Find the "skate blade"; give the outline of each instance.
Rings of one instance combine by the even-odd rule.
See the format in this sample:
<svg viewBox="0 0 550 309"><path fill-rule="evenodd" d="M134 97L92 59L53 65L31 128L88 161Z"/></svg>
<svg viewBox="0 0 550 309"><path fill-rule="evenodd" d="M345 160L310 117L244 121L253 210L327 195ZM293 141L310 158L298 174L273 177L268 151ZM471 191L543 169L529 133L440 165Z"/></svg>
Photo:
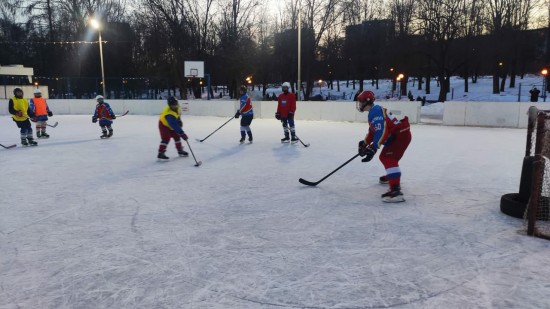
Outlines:
<svg viewBox="0 0 550 309"><path fill-rule="evenodd" d="M405 200L403 196L397 196L395 197L386 197L382 198L383 202L390 203L394 203L405 202Z"/></svg>

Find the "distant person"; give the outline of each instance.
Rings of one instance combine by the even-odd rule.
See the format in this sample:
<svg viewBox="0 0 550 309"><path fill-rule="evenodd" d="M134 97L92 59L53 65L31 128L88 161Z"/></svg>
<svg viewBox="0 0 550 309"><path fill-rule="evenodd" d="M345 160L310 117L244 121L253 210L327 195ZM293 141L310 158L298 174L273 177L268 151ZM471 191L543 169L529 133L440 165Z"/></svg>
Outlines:
<svg viewBox="0 0 550 309"><path fill-rule="evenodd" d="M113 135L113 131L112 126L113 121L116 117L108 103L104 102L104 97L101 95L97 95L96 98L97 104L95 108L94 114L92 118L92 122L95 123L99 120L99 125L103 134L99 137L103 139L109 138Z"/></svg>
<svg viewBox="0 0 550 309"><path fill-rule="evenodd" d="M411 141L411 135L408 117L399 120L389 111L379 105L374 105L375 97L373 91L364 91L357 97L357 109L361 112L368 111L368 116L369 130L365 138L359 142L359 154L365 157L362 162L370 162L380 147L385 146L378 157L384 166L386 171L386 175L380 177L379 181L384 184L389 183L389 191L381 195L383 202L405 202L400 185L401 172L398 164Z"/></svg>
<svg viewBox="0 0 550 309"><path fill-rule="evenodd" d="M182 129L181 110L178 101L175 97L169 97L167 101L168 106L166 106L160 115L158 124L161 140L158 150L158 154L157 158L160 160L169 160L165 153L168 145L171 139L174 139L176 149L180 157L187 157L188 153L183 150L181 139L187 141L188 137Z"/></svg>
<svg viewBox="0 0 550 309"><path fill-rule="evenodd" d="M253 119L253 108L250 97L247 93L247 87L243 84L240 88L240 108L236 113L234 117L238 118L242 115L240 123L240 131L241 135L240 144L244 143L247 134L248 135L248 139L251 144L253 142L253 138L251 130L250 125Z"/></svg>
<svg viewBox="0 0 550 309"><path fill-rule="evenodd" d="M288 143L289 141L292 143L298 143L298 138L296 137L295 130L294 115L296 108L296 98L295 94L290 91L290 83L285 81L282 85L282 93L278 97L278 103L277 110L275 115L276 119L281 121L284 133L284 138L280 139L282 143Z"/></svg>
<svg viewBox="0 0 550 309"><path fill-rule="evenodd" d="M277 100L277 95L276 97L275 93L272 93L272 97L270 98L274 101Z"/></svg>
<svg viewBox="0 0 550 309"><path fill-rule="evenodd" d="M408 94L409 95L407 95L410 101L414 101L414 98L412 93L409 89Z"/></svg>
<svg viewBox="0 0 550 309"><path fill-rule="evenodd" d="M539 94L540 94L540 90L539 90L535 87L534 87L529 91L530 93L530 101L533 102L538 102Z"/></svg>
<svg viewBox="0 0 550 309"><path fill-rule="evenodd" d="M14 96L9 100L9 112L12 116L13 120L20 129L21 144L24 146L37 146L37 142L33 138L32 126L29 119L35 117L32 111L29 107L29 102L24 96L23 90L20 88L15 88L13 92Z"/></svg>
<svg viewBox="0 0 550 309"><path fill-rule="evenodd" d="M37 87L34 91L34 98L31 98L29 102L29 107L35 115L36 126L36 130L37 138L49 138L50 136L47 132L46 134L48 116L52 117L53 115L45 99L42 97L41 92Z"/></svg>

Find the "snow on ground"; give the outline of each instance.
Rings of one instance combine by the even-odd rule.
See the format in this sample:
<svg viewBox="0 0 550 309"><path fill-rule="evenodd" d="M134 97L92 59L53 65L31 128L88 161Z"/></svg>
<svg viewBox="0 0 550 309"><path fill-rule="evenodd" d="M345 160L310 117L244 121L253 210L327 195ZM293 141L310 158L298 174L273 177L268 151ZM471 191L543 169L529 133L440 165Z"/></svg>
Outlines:
<svg viewBox="0 0 550 309"><path fill-rule="evenodd" d="M550 308L550 242L522 234L522 221L499 213L500 195L518 191L526 130L516 129L412 125L413 142L402 161L404 204L384 204L379 197L388 189L377 181L384 171L378 159L366 164L356 159L316 187L303 186L297 179L318 180L354 155L359 140L366 134L367 124L318 121L297 121L297 134L312 147L281 144L282 130L277 120L256 119L252 124L254 143L239 145L239 124L235 119L201 144L193 139L205 137L224 122L225 118L185 116L184 121L192 149L203 165L195 168L193 158L174 158L164 164L156 161L158 143L157 116L128 116L115 120L113 139L99 140L100 129L88 116L53 116L60 126L47 129L52 137L31 148L0 149L2 172L0 215L0 308L465 308ZM0 144L17 143L19 131L7 115L0 117ZM176 153L172 142L167 153L173 158Z"/></svg>

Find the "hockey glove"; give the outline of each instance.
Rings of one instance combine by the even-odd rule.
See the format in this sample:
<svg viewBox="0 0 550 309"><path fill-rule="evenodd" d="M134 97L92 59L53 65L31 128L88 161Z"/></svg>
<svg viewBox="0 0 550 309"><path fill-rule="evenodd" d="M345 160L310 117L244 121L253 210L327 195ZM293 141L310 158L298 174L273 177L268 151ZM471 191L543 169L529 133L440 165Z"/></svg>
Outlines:
<svg viewBox="0 0 550 309"><path fill-rule="evenodd" d="M95 123L97 122L97 117L93 116L92 118L92 122Z"/></svg>
<svg viewBox="0 0 550 309"><path fill-rule="evenodd" d="M47 112L47 113L49 117L52 117L53 115L54 114L50 111Z"/></svg>
<svg viewBox="0 0 550 309"><path fill-rule="evenodd" d="M183 124L181 120L179 118L178 120L178 124L181 128L183 125Z"/></svg>
<svg viewBox="0 0 550 309"><path fill-rule="evenodd" d="M279 113L275 113L275 117L277 120L281 120L281 117Z"/></svg>
<svg viewBox="0 0 550 309"><path fill-rule="evenodd" d="M241 112L237 111L234 117L237 118L241 117L240 116L240 113Z"/></svg>
<svg viewBox="0 0 550 309"><path fill-rule="evenodd" d="M364 140L361 140L358 144L358 151L359 155L363 157L364 156L366 155L366 144Z"/></svg>
<svg viewBox="0 0 550 309"><path fill-rule="evenodd" d="M180 134L180 136L183 140L187 141L188 140L188 136L184 133Z"/></svg>
<svg viewBox="0 0 550 309"><path fill-rule="evenodd" d="M23 112L21 111L16 111L15 115L19 117L22 117L23 116Z"/></svg>
<svg viewBox="0 0 550 309"><path fill-rule="evenodd" d="M375 149L370 145L366 147L365 154L367 156L360 161L364 162L368 162L372 160L377 151L376 149Z"/></svg>
<svg viewBox="0 0 550 309"><path fill-rule="evenodd" d="M111 115L111 117L113 120L117 118L116 117L113 113L113 115Z"/></svg>
<svg viewBox="0 0 550 309"><path fill-rule="evenodd" d="M32 117L30 120L33 122L37 122L37 118L36 117Z"/></svg>

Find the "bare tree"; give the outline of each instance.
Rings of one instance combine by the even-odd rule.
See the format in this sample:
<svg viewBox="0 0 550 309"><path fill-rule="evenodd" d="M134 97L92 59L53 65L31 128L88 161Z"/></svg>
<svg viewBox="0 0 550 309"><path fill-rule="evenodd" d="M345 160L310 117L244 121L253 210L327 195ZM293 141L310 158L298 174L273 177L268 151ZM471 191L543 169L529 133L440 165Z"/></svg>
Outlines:
<svg viewBox="0 0 550 309"><path fill-rule="evenodd" d="M419 29L422 34L426 36L427 40L435 43L436 49L436 56L432 59L436 64L438 78L440 82L440 90L438 100L442 102L446 100L447 93L449 89L449 80L452 70L449 65L449 53L453 42L458 36L463 25L464 20L462 16L466 13L466 0L417 0L417 11L419 23Z"/></svg>

